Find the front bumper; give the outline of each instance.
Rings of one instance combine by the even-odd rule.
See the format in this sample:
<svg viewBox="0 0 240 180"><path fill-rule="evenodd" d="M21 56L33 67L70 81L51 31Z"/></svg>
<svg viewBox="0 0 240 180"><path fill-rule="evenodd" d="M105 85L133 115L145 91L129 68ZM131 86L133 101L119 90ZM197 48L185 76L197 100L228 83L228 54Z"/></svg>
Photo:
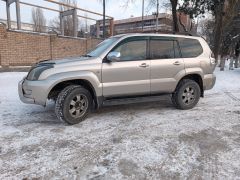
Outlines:
<svg viewBox="0 0 240 180"><path fill-rule="evenodd" d="M23 80L19 82L18 87L18 92L20 100L24 103L31 104L36 104L44 106L46 105L49 90L51 87L51 82L47 81L48 80L38 81L32 81L26 80L26 78L23 79Z"/></svg>
<svg viewBox="0 0 240 180"><path fill-rule="evenodd" d="M23 89L23 85L24 79L20 81L18 85L18 92L20 100L24 103L31 104L35 104L35 103L34 99L30 98L24 96Z"/></svg>
<svg viewBox="0 0 240 180"><path fill-rule="evenodd" d="M208 75L204 75L203 84L203 86L204 90L208 90L213 88L216 82L216 76L213 74L206 74Z"/></svg>

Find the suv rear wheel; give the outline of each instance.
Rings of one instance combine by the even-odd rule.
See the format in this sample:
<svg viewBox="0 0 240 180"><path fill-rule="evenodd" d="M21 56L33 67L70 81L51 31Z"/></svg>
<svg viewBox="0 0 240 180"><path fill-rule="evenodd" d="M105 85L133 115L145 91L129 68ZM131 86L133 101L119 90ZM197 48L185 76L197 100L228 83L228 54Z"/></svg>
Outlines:
<svg viewBox="0 0 240 180"><path fill-rule="evenodd" d="M179 109L180 109L184 110L193 108L198 102L200 98L201 92L200 88L198 83L192 80L188 79L185 79L181 81L177 87L175 92L173 93L172 98L173 105Z"/></svg>
<svg viewBox="0 0 240 180"><path fill-rule="evenodd" d="M92 97L89 91L83 87L82 86L74 85L70 85L62 90L58 96L55 107L55 112L59 120L61 120L69 124L75 124L79 123L84 120L87 115L89 112L92 106Z"/></svg>

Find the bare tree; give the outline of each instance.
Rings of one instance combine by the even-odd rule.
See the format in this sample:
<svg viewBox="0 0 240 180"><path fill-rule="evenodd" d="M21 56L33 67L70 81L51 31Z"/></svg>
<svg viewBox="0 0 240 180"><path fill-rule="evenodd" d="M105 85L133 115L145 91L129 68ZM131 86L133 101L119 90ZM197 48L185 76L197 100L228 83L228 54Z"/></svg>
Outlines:
<svg viewBox="0 0 240 180"><path fill-rule="evenodd" d="M231 18L230 18L234 13L230 12L236 8L234 8L240 1L238 0L189 0L184 0L184 3L183 3L181 8L180 9L191 17L198 17L199 15L203 15L207 13L207 12L213 15L214 19L213 43L213 51L216 59L218 59L219 55L221 55L221 47L223 39L224 27L224 23L227 24ZM225 17L227 17L226 21L224 22Z"/></svg>
<svg viewBox="0 0 240 180"><path fill-rule="evenodd" d="M130 5L131 3L135 3L136 0L124 0L123 5L121 6L123 9L127 9ZM100 1L101 1L102 0L100 0Z"/></svg>
<svg viewBox="0 0 240 180"><path fill-rule="evenodd" d="M33 27L33 31L38 32L45 32L46 30L46 20L43 13L43 10L39 8L33 8L32 11L32 17Z"/></svg>
<svg viewBox="0 0 240 180"><path fill-rule="evenodd" d="M207 41L210 45L211 49L213 46L213 39L214 25L214 21L213 17L209 17L207 18L201 19L199 23L200 32L199 33L201 36L205 37Z"/></svg>
<svg viewBox="0 0 240 180"><path fill-rule="evenodd" d="M50 26L51 30L56 31L58 33L60 33L60 18L58 17L54 17L56 18L51 19L49 23L49 28Z"/></svg>
<svg viewBox="0 0 240 180"><path fill-rule="evenodd" d="M226 2L222 25L222 43L220 47L218 48L222 48L218 51L221 51L221 57L220 66L220 70L224 70L225 63L225 59L224 56L228 54L231 56L234 56L234 50L233 50L236 44L236 40L237 39L233 38L239 34L235 31L234 30L234 16L235 18L238 14L238 9L240 6L240 1L238 0L228 0Z"/></svg>

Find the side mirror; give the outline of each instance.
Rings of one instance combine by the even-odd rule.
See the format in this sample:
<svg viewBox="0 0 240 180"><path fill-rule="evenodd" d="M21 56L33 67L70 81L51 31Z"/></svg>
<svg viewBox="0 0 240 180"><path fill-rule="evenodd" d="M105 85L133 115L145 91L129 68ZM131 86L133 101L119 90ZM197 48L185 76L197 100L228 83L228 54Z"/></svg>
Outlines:
<svg viewBox="0 0 240 180"><path fill-rule="evenodd" d="M114 62L119 61L121 55L120 52L113 52L115 51L111 52L107 55L107 60L111 62Z"/></svg>

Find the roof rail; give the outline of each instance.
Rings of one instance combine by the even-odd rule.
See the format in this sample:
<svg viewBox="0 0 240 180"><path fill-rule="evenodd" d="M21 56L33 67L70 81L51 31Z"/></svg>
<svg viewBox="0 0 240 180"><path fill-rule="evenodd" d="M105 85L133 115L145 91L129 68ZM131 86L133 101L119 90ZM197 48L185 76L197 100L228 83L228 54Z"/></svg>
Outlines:
<svg viewBox="0 0 240 180"><path fill-rule="evenodd" d="M177 33L172 33L178 35L182 35L195 36L200 36L195 33L187 32L179 32Z"/></svg>

